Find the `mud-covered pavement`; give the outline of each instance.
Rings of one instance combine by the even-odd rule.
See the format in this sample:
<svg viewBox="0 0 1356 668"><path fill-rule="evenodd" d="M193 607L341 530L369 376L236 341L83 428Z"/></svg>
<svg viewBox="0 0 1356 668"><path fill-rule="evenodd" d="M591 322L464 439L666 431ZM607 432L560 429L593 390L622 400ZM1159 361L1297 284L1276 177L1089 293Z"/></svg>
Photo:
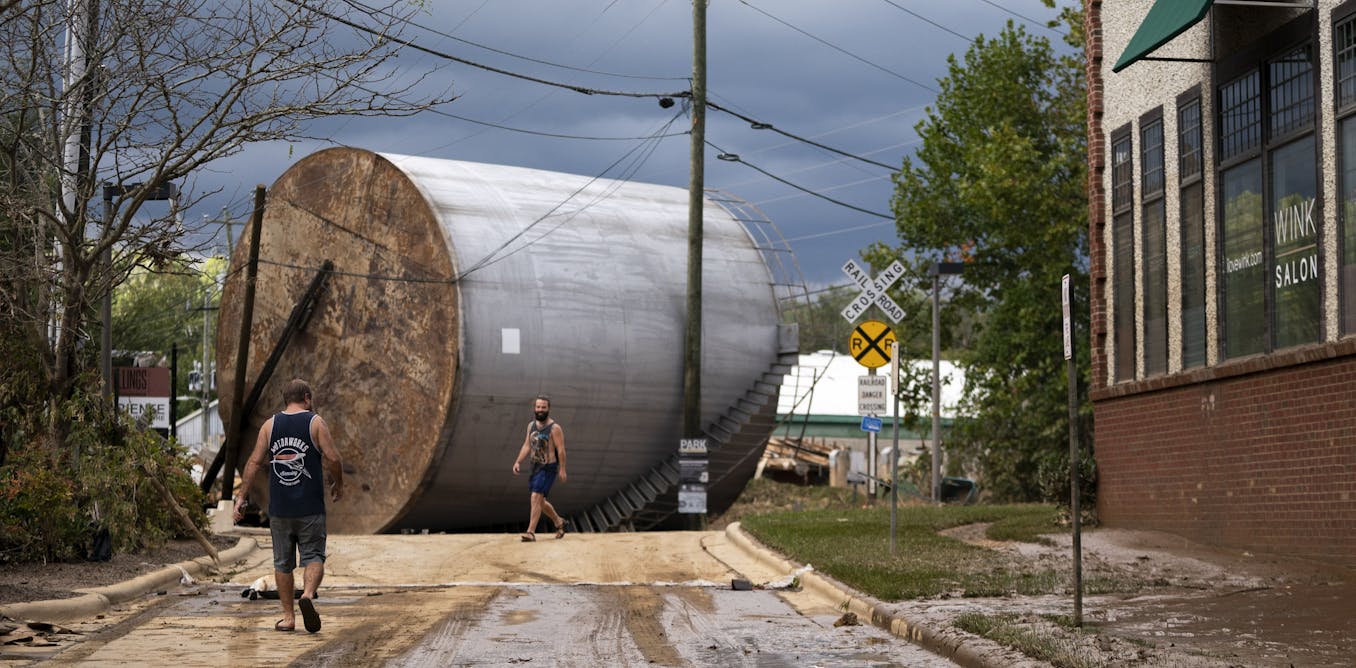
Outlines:
<svg viewBox="0 0 1356 668"><path fill-rule="evenodd" d="M520 544L515 535L332 536L327 575L317 607L324 623L318 634L272 630L281 613L276 600L242 598L240 592L258 577L272 574L267 541L224 583L196 584L118 607L105 617L66 625L80 635L60 634L61 643L6 654L5 666L44 661L52 665L220 666L224 665L543 666L949 666L954 664L871 625L834 625L843 612L810 591L732 590L732 578L775 583L785 577L740 551L720 531L570 536Z"/></svg>

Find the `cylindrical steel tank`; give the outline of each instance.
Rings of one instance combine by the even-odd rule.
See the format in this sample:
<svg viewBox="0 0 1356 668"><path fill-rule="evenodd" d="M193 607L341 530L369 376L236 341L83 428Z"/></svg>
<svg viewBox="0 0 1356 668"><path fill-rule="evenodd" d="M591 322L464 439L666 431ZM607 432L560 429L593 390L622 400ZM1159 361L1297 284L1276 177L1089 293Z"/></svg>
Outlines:
<svg viewBox="0 0 1356 668"><path fill-rule="evenodd" d="M281 385L293 376L307 379L316 390L316 409L329 424L344 458L348 497L329 508L332 532L365 533L406 529L463 530L525 521L528 509L527 475L513 477L510 468L524 438L534 396L547 393L566 437L568 481L558 483L549 497L563 514L579 512L609 496L674 454L681 432L688 215L686 190L521 168L332 148L310 155L286 171L269 190L263 223L245 392L255 383L292 310L325 259L336 267L304 330L291 340L242 435L247 450L266 417L281 408ZM708 199L704 211L702 406L704 425L734 404L777 359L779 314L771 275L749 233L724 209ZM218 343L220 396L231 397L250 236L248 227L235 251L221 303ZM262 499L262 475L253 494Z"/></svg>

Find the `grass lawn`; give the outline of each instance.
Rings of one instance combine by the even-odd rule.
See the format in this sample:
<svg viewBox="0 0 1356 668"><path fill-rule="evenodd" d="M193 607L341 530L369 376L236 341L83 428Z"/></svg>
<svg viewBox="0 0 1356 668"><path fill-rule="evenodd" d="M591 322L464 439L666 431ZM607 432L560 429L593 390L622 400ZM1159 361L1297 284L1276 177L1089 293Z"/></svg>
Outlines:
<svg viewBox="0 0 1356 668"><path fill-rule="evenodd" d="M945 595L970 597L1059 593L1068 585L1068 573L1047 569L1031 569L1029 564L1003 554L937 534L942 530L972 523L992 523L985 535L994 540L1043 542L1039 535L1069 530L1057 524L1058 510L1052 505L949 506L900 505L897 517L897 548L895 556L890 555L890 510L888 502L867 508L826 508L753 514L743 517L741 526L765 545L884 602Z"/></svg>

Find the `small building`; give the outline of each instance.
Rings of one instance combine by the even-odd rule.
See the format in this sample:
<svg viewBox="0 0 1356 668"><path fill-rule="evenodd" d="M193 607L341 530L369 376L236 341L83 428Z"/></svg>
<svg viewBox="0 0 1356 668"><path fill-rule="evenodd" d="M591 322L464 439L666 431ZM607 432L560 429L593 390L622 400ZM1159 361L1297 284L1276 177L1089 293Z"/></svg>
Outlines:
<svg viewBox="0 0 1356 668"><path fill-rule="evenodd" d="M1356 561L1356 292L1356 1L1127 0L1114 3L1086 2L1089 146L1092 385L1100 519L1110 526L1170 531L1222 546L1350 563Z"/></svg>
<svg viewBox="0 0 1356 668"><path fill-rule="evenodd" d="M203 409L198 409L176 420L177 441L186 448L194 463L193 475L195 480L200 480L203 473L210 464L224 439L224 432L218 409L218 400L213 400L208 404L205 420Z"/></svg>
<svg viewBox="0 0 1356 668"><path fill-rule="evenodd" d="M870 370L857 362L852 356L831 351L819 351L799 356L798 362L784 377L779 395L776 427L771 437L786 442L810 444L818 451L843 450L862 464L852 468L864 471L868 448L868 433L862 430L862 417L858 410L858 377L870 374ZM931 448L931 395L929 389L922 405L911 407L917 421L908 426L909 405L901 407L900 451L902 463ZM940 406L942 433L949 429L956 414L964 384L964 371L949 361L942 360L940 364L941 387ZM878 438L878 451L884 451L893 446L893 415L881 416L884 424ZM913 377L931 379L931 360L914 360L908 367ZM877 370L877 374L889 376L889 366Z"/></svg>

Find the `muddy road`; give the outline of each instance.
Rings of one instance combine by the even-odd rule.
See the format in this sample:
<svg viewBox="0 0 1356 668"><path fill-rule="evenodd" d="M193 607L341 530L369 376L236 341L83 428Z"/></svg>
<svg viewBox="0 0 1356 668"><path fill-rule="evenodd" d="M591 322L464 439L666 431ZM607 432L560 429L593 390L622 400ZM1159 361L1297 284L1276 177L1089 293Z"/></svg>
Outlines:
<svg viewBox="0 0 1356 668"><path fill-rule="evenodd" d="M557 542L548 534L536 543L521 543L515 534L491 535L332 536L327 574L317 605L324 627L316 634L272 630L281 613L277 601L242 599L241 590L273 571L266 535L257 551L219 581L184 587L119 607L103 618L71 624L79 640L46 648L34 647L26 658L0 664L192 666L292 665L297 666L872 666L950 666L954 664L870 625L835 625L843 610L812 592L778 589L790 577L772 570L729 542L724 532L673 532L601 535L572 534ZM732 590L731 579L741 577L773 588L750 591Z"/></svg>

